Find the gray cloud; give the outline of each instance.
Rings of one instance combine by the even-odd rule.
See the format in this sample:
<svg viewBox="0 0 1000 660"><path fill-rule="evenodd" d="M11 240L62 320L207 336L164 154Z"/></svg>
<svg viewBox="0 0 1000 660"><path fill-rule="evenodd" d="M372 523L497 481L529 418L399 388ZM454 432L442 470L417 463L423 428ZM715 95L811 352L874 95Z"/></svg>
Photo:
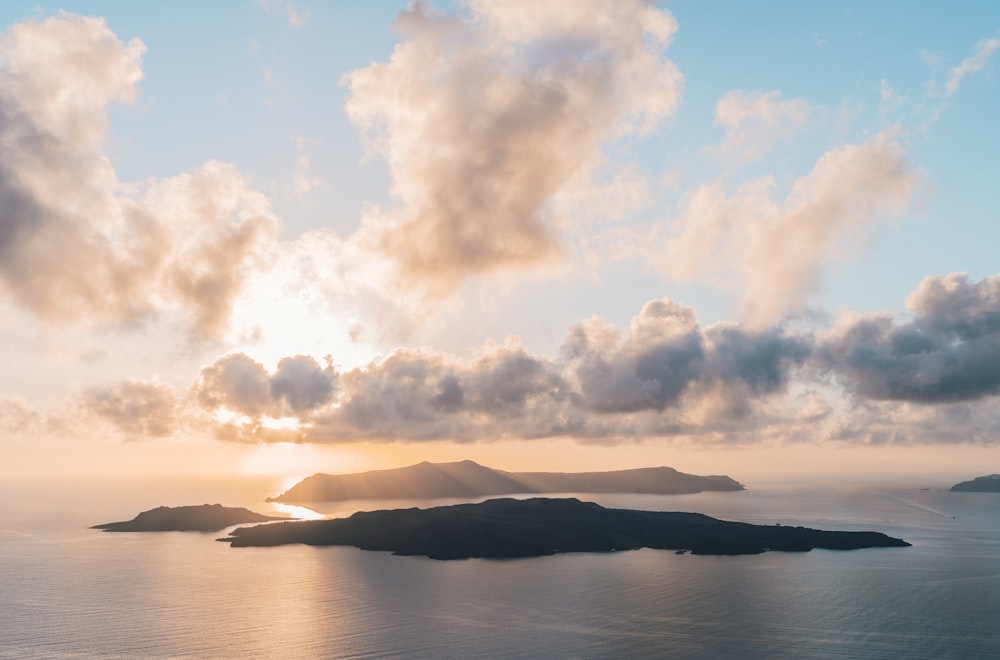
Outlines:
<svg viewBox="0 0 1000 660"><path fill-rule="evenodd" d="M90 388L81 395L81 403L85 410L108 422L121 431L133 437L165 437L173 434L178 422L178 403L173 389L166 385L137 381L122 381L107 386Z"/></svg>
<svg viewBox="0 0 1000 660"><path fill-rule="evenodd" d="M790 371L801 365L808 353L807 341L776 331L752 332L724 324L701 329L692 310L667 299L650 301L623 332L595 318L572 328L557 360L531 354L516 339L486 345L475 357L461 358L428 350L397 350L383 360L340 374L334 383L332 372L301 356L284 360L274 374L242 353L224 357L204 369L195 388L201 407L210 412L225 408L250 418L241 430L223 423L232 438L261 440L269 430L257 424L265 413L275 418L283 396L289 405L282 412L298 419L302 438L319 442L418 440L444 439L458 441L566 436L594 439L699 433L703 427L752 420L760 403L786 390Z"/></svg>
<svg viewBox="0 0 1000 660"><path fill-rule="evenodd" d="M966 274L953 274L948 276L926 278L907 301L915 319L902 323L885 314L877 314L848 319L840 323L822 339L818 352L821 365L837 374L849 390L871 399L922 402L927 403L974 400L1000 393L1000 276L988 277L979 282L969 282Z"/></svg>
<svg viewBox="0 0 1000 660"><path fill-rule="evenodd" d="M570 370L578 384L581 408L603 413L632 412L643 410L662 410L677 403L689 384L698 377L704 358L703 339L692 310L668 300L657 300L646 304L640 314L634 319L629 333L624 336L598 320L580 324L571 331L563 353L569 357Z"/></svg>
<svg viewBox="0 0 1000 660"><path fill-rule="evenodd" d="M0 396L0 429L6 434L16 435L38 430L44 421L42 415L22 397Z"/></svg>
<svg viewBox="0 0 1000 660"><path fill-rule="evenodd" d="M272 375L264 366L243 353L234 353L221 358L203 369L193 388L197 401L203 409L214 411L224 408L256 421L265 415L274 418L307 414L329 402L337 386L338 375L330 365L323 369L312 357L301 355L282 359Z"/></svg>
<svg viewBox="0 0 1000 660"><path fill-rule="evenodd" d="M300 355L295 357L285 358L280 361L275 372L270 378L271 397L277 401L285 401L294 413L300 413L317 408L330 401L335 389L337 375L329 364L324 370L312 357Z"/></svg>
<svg viewBox="0 0 1000 660"><path fill-rule="evenodd" d="M846 316L826 331L792 332L777 326L759 330L730 322L701 327L693 309L666 298L651 301L621 330L595 316L571 328L556 358L532 354L515 338L487 344L469 358L432 351L399 349L379 361L340 374L307 356L285 357L272 372L242 352L225 356L204 368L192 391L203 422L220 438L247 442L458 441L571 437L584 442L612 443L668 436L698 443L802 442L828 441L870 444L946 442L995 443L1000 436L1000 423L995 418L995 397L1000 391L1000 274L972 282L964 273L925 279L907 300L914 317L904 322L886 314ZM157 392L134 384L92 392L90 408L127 430L157 434L153 421Z"/></svg>

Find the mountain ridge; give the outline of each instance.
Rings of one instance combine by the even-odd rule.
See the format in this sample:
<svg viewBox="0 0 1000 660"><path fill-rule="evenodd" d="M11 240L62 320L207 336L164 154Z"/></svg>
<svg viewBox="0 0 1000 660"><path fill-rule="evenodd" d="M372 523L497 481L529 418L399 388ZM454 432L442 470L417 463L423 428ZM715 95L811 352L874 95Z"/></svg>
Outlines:
<svg viewBox="0 0 1000 660"><path fill-rule="evenodd" d="M444 463L433 463L426 461L405 467L339 475L317 473L304 479L283 493L266 501L275 502L338 501L360 499L414 499L479 497L518 494L539 494L565 492L596 493L683 494L707 491L744 491L742 484L725 475L690 475L665 466L598 472L510 472L487 467L470 460Z"/></svg>

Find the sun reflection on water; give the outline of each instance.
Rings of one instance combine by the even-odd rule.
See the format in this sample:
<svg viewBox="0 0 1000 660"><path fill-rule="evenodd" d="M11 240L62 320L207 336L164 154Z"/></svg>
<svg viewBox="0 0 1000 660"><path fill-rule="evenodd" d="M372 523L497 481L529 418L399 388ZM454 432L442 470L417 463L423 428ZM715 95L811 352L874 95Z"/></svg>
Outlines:
<svg viewBox="0 0 1000 660"><path fill-rule="evenodd" d="M325 518L324 514L305 507L276 502L272 502L272 506L278 514L289 516L293 518L308 520L316 520Z"/></svg>

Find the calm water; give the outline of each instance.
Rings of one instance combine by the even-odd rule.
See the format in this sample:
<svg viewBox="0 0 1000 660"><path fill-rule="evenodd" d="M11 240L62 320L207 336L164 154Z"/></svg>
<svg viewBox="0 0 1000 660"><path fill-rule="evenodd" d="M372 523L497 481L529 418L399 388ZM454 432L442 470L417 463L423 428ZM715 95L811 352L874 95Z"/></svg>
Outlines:
<svg viewBox="0 0 1000 660"><path fill-rule="evenodd" d="M212 540L222 534L108 534L86 529L87 525L125 519L154 506L220 502L274 512L262 497L282 490L273 480L221 481L63 484L58 492L8 482L0 490L0 657L228 657L456 657L889 658L1000 658L1000 496L906 489L778 490L684 496L582 496L610 506L702 512L730 519L844 529L873 529L914 542L913 548L843 552L775 553L745 557L700 557L649 550L611 554L576 554L524 560L438 562L342 548L283 547L235 549ZM353 503L326 511L337 516L372 504Z"/></svg>

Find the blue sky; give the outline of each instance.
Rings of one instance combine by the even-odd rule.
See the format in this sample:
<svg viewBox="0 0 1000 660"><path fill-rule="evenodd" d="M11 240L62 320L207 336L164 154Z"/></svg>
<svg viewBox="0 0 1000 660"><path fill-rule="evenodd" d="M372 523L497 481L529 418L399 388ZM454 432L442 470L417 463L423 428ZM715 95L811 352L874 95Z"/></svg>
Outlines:
<svg viewBox="0 0 1000 660"><path fill-rule="evenodd" d="M0 380L0 450L26 466L53 448L70 455L129 453L132 469L152 469L157 456L211 455L217 464L270 445L310 462L318 449L379 457L491 453L502 447L549 462L571 451L602 462L597 444L632 466L702 447L719 461L725 448L871 448L872 453L959 451L974 465L1000 441L1000 421L993 411L1000 388L1000 309L996 183L1000 150L1000 7L995 3L729 2L593 3L574 12L557 3L324 3L249 1L158 5L89 2L4 4L3 110L18 121L7 126L2 167L8 199L0 223L0 330L9 362Z"/></svg>

